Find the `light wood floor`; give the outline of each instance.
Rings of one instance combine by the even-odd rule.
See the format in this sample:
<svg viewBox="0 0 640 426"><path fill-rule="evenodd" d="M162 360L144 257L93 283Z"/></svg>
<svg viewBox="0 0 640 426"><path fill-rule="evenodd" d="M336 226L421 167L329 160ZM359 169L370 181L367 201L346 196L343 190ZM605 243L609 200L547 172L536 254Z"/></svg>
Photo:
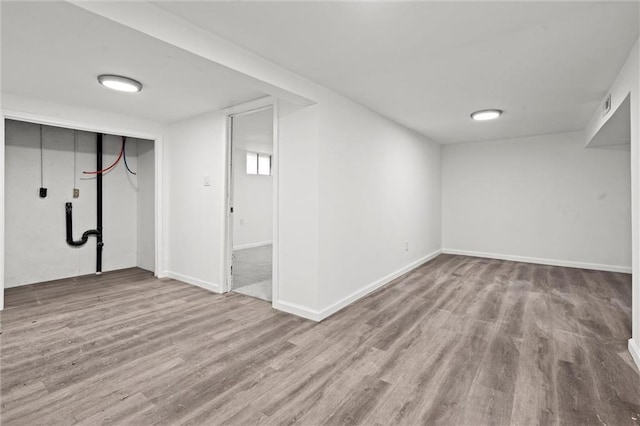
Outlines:
<svg viewBox="0 0 640 426"><path fill-rule="evenodd" d="M456 425L511 424L624 425L640 423L640 378L625 348L630 334L631 277L627 275L455 256L443 255L319 324L272 310L267 302L237 294L217 295L171 280L155 280L149 273L136 269L7 290L5 311L1 315L1 419L3 425L70 424L226 424L336 424L435 424Z"/></svg>

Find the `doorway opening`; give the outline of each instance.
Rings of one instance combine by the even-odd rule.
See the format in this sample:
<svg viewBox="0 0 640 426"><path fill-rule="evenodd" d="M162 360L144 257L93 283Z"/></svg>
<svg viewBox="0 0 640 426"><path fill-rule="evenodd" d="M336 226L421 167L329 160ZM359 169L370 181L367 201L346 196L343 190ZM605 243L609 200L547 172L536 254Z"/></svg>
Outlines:
<svg viewBox="0 0 640 426"><path fill-rule="evenodd" d="M274 136L274 108L270 106L235 114L229 115L229 155L230 159L228 168L230 213L228 224L230 265L229 269L228 290L271 302L273 298L274 268L274 195L275 163Z"/></svg>
<svg viewBox="0 0 640 426"><path fill-rule="evenodd" d="M228 169L229 189L229 219L228 223L229 243L229 267L228 290L271 302L273 298L274 232L274 179L275 175L274 124L274 107L269 106L229 116L229 165Z"/></svg>

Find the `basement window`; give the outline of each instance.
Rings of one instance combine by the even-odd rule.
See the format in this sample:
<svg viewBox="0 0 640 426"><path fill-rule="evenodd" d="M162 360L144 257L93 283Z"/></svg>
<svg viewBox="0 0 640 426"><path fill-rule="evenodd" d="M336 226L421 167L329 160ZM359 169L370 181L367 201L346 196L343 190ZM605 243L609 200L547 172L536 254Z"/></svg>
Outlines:
<svg viewBox="0 0 640 426"><path fill-rule="evenodd" d="M271 175L271 155L253 152L247 152L246 173L252 175Z"/></svg>

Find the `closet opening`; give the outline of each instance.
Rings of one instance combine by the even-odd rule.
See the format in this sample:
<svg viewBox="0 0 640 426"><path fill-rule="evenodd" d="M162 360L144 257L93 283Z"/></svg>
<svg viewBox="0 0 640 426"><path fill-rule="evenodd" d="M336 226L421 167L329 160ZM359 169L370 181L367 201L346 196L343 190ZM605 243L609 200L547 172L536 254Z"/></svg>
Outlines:
<svg viewBox="0 0 640 426"><path fill-rule="evenodd" d="M142 139L9 119L5 119L5 289L121 270L139 274L146 271L156 275L156 204L155 151L154 140Z"/></svg>

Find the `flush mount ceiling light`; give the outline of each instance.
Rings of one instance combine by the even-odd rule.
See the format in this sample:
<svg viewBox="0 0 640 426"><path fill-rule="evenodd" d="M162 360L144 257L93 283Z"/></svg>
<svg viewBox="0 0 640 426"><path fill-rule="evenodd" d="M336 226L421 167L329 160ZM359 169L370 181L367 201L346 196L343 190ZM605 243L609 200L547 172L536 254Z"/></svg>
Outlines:
<svg viewBox="0 0 640 426"><path fill-rule="evenodd" d="M474 120L481 121L491 120L496 119L502 115L503 111L498 109L487 109L485 110L476 111L471 114L471 118Z"/></svg>
<svg viewBox="0 0 640 426"><path fill-rule="evenodd" d="M128 92L140 92L143 87L141 83L133 79L127 77L115 75L108 75L99 75L97 79L100 84L108 88L119 91Z"/></svg>

